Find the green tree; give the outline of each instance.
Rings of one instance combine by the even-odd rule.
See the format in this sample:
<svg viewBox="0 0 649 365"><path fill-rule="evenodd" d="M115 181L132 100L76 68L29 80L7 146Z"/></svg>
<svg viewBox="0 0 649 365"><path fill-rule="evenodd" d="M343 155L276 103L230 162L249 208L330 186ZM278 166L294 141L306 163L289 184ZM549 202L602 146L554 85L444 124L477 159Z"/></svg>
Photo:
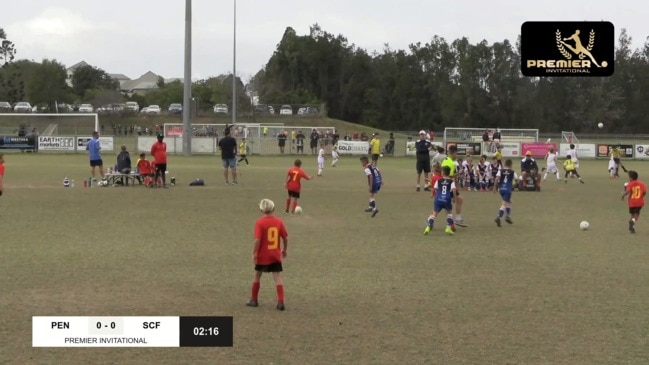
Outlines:
<svg viewBox="0 0 649 365"><path fill-rule="evenodd" d="M7 39L6 33L4 29L0 28L0 61L3 67L5 66L14 60L17 51L15 47L14 43Z"/></svg>
<svg viewBox="0 0 649 365"><path fill-rule="evenodd" d="M118 90L119 86L119 82L108 75L104 70L91 66L82 66L75 70L72 76L72 88L74 93L80 98L84 98L86 92L95 89Z"/></svg>
<svg viewBox="0 0 649 365"><path fill-rule="evenodd" d="M30 102L34 105L46 105L53 111L55 102L64 103L68 103L72 102L72 96L71 91L66 82L67 75L66 68L55 60L49 60L45 59L41 64L37 65L33 71L33 75L29 80L27 84L27 91Z"/></svg>

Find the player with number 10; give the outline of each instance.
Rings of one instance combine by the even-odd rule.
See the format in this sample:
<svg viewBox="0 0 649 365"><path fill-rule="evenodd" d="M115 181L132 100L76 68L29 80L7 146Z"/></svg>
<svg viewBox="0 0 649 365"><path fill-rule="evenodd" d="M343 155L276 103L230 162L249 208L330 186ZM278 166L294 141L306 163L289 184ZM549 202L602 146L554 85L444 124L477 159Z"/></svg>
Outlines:
<svg viewBox="0 0 649 365"><path fill-rule="evenodd" d="M245 305L252 307L258 307L258 295L260 288L260 280L263 273L268 272L272 273L276 286L277 296L277 304L276 308L279 310L285 310L284 299L284 288L282 278L280 273L283 271L282 260L287 254L288 235L285 227L281 219L273 215L275 208L274 202L268 199L262 199L258 207L264 216L260 218L256 221L254 233L253 261L255 265L255 272L252 287L252 293L251 298Z"/></svg>

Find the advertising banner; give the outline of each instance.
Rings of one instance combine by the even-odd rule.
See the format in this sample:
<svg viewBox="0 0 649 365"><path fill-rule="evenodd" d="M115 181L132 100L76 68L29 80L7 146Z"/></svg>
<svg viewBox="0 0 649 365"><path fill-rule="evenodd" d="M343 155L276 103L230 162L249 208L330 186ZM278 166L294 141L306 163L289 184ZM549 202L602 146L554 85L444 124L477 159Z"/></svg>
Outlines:
<svg viewBox="0 0 649 365"><path fill-rule="evenodd" d="M610 151L619 144L597 144L597 157L609 157ZM623 158L632 158L634 154L634 146L629 144L623 144L619 146L622 153L621 156Z"/></svg>
<svg viewBox="0 0 649 365"><path fill-rule="evenodd" d="M529 150L532 154L532 157L537 158L545 158L550 147L553 146L555 152L558 151L558 147L557 143L549 142L522 142L521 145L521 151L520 149L521 156L525 155Z"/></svg>
<svg viewBox="0 0 649 365"><path fill-rule="evenodd" d="M0 149L35 149L37 144L36 136L28 136L24 137L12 136L2 136L0 139Z"/></svg>
<svg viewBox="0 0 649 365"><path fill-rule="evenodd" d="M501 150L503 157L519 157L520 155L520 143L514 142L501 142L500 145L502 147ZM489 143L484 143L483 141L483 149L484 151L488 151ZM493 156L493 153L490 153L489 156Z"/></svg>
<svg viewBox="0 0 649 365"><path fill-rule="evenodd" d="M50 136L38 136L38 151L62 151L75 152L75 137Z"/></svg>
<svg viewBox="0 0 649 365"><path fill-rule="evenodd" d="M457 146L457 156L477 156L481 155L482 147L482 143L478 142L463 143L455 142L446 142L446 150L453 145Z"/></svg>
<svg viewBox="0 0 649 365"><path fill-rule="evenodd" d="M649 144L644 144L646 145L635 145L635 158L638 159L649 159Z"/></svg>
<svg viewBox="0 0 649 365"><path fill-rule="evenodd" d="M595 158L597 154L597 149L595 144L576 144L575 147L577 154L577 158ZM566 143L561 143L559 147L560 147L560 157L564 159L570 149L570 144Z"/></svg>
<svg viewBox="0 0 649 365"><path fill-rule="evenodd" d="M367 155L369 150L369 141L350 141L338 140L338 151L340 155Z"/></svg>
<svg viewBox="0 0 649 365"><path fill-rule="evenodd" d="M100 145L102 151L114 151L114 146L113 137L99 137ZM93 137L76 137L77 143L76 142L77 151L84 151L88 143Z"/></svg>

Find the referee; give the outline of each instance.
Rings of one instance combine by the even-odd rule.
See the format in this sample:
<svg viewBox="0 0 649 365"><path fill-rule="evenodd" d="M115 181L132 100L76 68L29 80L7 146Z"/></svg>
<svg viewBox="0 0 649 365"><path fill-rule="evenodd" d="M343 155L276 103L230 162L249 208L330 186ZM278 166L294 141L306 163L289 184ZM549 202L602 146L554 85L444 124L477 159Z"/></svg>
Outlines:
<svg viewBox="0 0 649 365"><path fill-rule="evenodd" d="M424 173L425 184L424 191L430 191L429 182L430 180L429 175L431 171L430 151L433 146L431 142L426 139L426 133L423 129L419 133L420 139L415 142L416 158L417 183L416 187L416 191L419 192L420 188L421 174Z"/></svg>

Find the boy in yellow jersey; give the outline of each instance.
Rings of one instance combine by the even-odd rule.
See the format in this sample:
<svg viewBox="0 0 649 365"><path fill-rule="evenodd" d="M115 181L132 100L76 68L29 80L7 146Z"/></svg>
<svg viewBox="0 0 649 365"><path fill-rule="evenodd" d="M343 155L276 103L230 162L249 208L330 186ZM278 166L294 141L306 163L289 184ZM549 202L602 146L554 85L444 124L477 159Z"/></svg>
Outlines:
<svg viewBox="0 0 649 365"><path fill-rule="evenodd" d="M565 171L565 175L564 180L566 184L568 180L568 177L571 173L578 177L579 181L583 184L584 182L578 173L576 169L574 161L571 159L571 155L567 155L566 159L563 164L564 169Z"/></svg>
<svg viewBox="0 0 649 365"><path fill-rule="evenodd" d="M237 162L237 166L240 162L245 161L246 165L249 165L249 162L247 158L247 143L245 138L243 138L239 146L239 152L240 158Z"/></svg>
<svg viewBox="0 0 649 365"><path fill-rule="evenodd" d="M503 168L502 161L502 146L500 145L497 146L497 150L494 154L494 157L496 161L496 169L501 169Z"/></svg>
<svg viewBox="0 0 649 365"><path fill-rule="evenodd" d="M455 162L457 158L457 145L450 145L447 150L447 156L441 164L442 168L447 167L449 168L449 172L448 176L454 180L456 175L457 169ZM461 196L459 191L456 191L455 198L455 203L452 207L455 209L454 220L454 224L462 227L468 227L464 223L462 219L461 214L463 202L463 197Z"/></svg>
<svg viewBox="0 0 649 365"><path fill-rule="evenodd" d="M377 166L378 160L380 153L380 146L379 133L374 133L372 138L370 142L370 151L369 151L371 155L372 164L375 168Z"/></svg>

